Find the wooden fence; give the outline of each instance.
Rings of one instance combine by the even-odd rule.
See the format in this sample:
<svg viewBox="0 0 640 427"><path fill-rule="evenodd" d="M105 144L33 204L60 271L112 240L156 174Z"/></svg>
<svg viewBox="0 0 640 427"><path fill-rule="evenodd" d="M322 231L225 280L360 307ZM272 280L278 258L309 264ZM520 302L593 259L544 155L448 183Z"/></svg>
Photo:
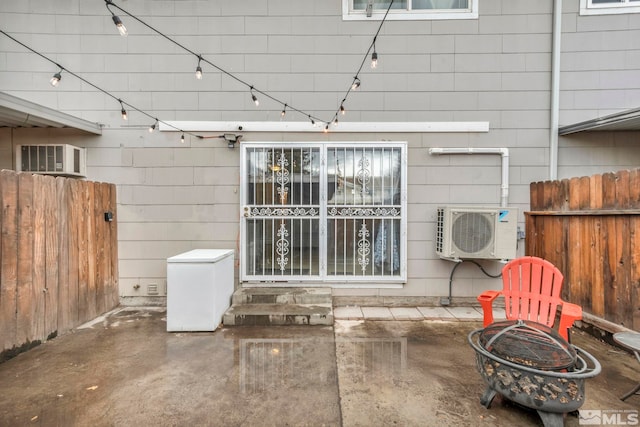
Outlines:
<svg viewBox="0 0 640 427"><path fill-rule="evenodd" d="M530 184L531 212L525 213L526 229L525 254L546 258L557 266L565 276L563 295L565 299L582 306L584 311L605 320L640 332L640 169L555 181L538 182Z"/></svg>
<svg viewBox="0 0 640 427"><path fill-rule="evenodd" d="M117 237L116 216L116 194L114 185L67 178L35 175L4 170L0 172L1 228L0 247L0 361L56 335L88 321L118 305ZM112 212L113 221L106 221L105 212Z"/></svg>

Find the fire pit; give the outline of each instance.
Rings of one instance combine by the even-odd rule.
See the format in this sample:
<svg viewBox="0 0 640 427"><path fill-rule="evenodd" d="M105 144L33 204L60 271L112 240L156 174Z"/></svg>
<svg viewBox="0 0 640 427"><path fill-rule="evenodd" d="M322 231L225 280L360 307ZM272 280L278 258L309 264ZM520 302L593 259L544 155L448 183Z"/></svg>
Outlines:
<svg viewBox="0 0 640 427"><path fill-rule="evenodd" d="M563 414L577 410L584 402L585 379L598 375L601 370L600 364L595 358L585 351L568 343L552 329L538 323L518 320L494 323L483 329L476 329L469 334L468 339L476 354L477 368L488 386L479 401L488 409L497 393L523 406L537 410L545 427L559 427L564 425Z"/></svg>

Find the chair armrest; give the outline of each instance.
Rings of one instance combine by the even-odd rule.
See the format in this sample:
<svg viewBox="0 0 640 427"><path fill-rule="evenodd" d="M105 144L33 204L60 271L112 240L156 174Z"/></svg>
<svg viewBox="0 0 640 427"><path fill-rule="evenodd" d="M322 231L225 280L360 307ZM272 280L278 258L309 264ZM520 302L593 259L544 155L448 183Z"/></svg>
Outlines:
<svg viewBox="0 0 640 427"><path fill-rule="evenodd" d="M492 323L493 323L493 319L492 304L495 299L503 292L500 291L489 290L485 291L476 298L480 302L483 312L483 326L485 327Z"/></svg>
<svg viewBox="0 0 640 427"><path fill-rule="evenodd" d="M561 311L560 320L558 328L558 333L565 339L570 342L569 339L569 330L573 325L575 321L582 319L582 310L581 306L571 303L563 302Z"/></svg>

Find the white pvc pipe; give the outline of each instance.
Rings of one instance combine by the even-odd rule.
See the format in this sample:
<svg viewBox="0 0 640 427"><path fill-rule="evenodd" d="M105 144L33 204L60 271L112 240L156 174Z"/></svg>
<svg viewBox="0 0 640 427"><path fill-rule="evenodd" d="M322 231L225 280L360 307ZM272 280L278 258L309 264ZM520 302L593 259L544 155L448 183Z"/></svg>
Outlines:
<svg viewBox="0 0 640 427"><path fill-rule="evenodd" d="M558 164L558 157L559 103L560 81L561 34L562 12L562 0L554 0L553 25L552 55L551 86L550 125L549 170L549 180L557 180Z"/></svg>
<svg viewBox="0 0 640 427"><path fill-rule="evenodd" d="M508 148L475 148L471 147L453 148L438 148L434 147L429 149L429 154L433 155L454 154L497 154L501 155L502 162L501 169L501 207L508 207L509 185L509 152Z"/></svg>

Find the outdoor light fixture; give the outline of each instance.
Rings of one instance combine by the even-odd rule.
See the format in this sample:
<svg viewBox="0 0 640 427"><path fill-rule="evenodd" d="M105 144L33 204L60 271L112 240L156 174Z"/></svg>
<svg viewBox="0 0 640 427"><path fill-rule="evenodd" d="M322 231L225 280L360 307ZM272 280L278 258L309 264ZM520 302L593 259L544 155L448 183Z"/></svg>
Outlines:
<svg viewBox="0 0 640 427"><path fill-rule="evenodd" d="M252 99L256 106L259 106L259 101L253 92L253 86L251 86L250 89L250 91Z"/></svg>
<svg viewBox="0 0 640 427"><path fill-rule="evenodd" d="M242 135L228 133L223 135L219 137L226 139L228 148L232 149L235 148L235 144L241 140L242 136Z"/></svg>
<svg viewBox="0 0 640 427"><path fill-rule="evenodd" d="M181 142L183 145L185 141L184 132L181 137Z"/></svg>
<svg viewBox="0 0 640 427"><path fill-rule="evenodd" d="M202 57L201 59L200 55L198 58L198 63L195 74L196 78L196 79L201 80L203 76L202 71L202 69L200 65Z"/></svg>
<svg viewBox="0 0 640 427"><path fill-rule="evenodd" d="M325 127L323 132L326 133L328 133L329 127L329 123L327 123Z"/></svg>
<svg viewBox="0 0 640 427"><path fill-rule="evenodd" d="M123 103L119 98L118 100L121 105L121 115L123 120L128 120L128 117L127 112L124 107Z"/></svg>
<svg viewBox="0 0 640 427"><path fill-rule="evenodd" d="M111 0L105 0L107 9L112 13L112 19L118 30L121 36L127 36L128 33L126 28L123 24L120 18L112 12L109 8L109 6L113 4Z"/></svg>
<svg viewBox="0 0 640 427"><path fill-rule="evenodd" d="M372 53L371 60L371 68L373 69L377 68L378 56L374 46L374 52Z"/></svg>
<svg viewBox="0 0 640 427"><path fill-rule="evenodd" d="M156 126L158 122L157 118L156 120L148 129L149 133L153 133L156 128Z"/></svg>
<svg viewBox="0 0 640 427"><path fill-rule="evenodd" d="M359 88L361 83L359 78L356 76L355 78L354 76L354 81L352 85L351 89L355 91L356 90Z"/></svg>
<svg viewBox="0 0 640 427"><path fill-rule="evenodd" d="M333 122L334 126L337 126L339 121L338 120L337 114L336 117L335 117Z"/></svg>
<svg viewBox="0 0 640 427"><path fill-rule="evenodd" d="M310 115L308 116L313 127L316 127L316 123L313 118Z"/></svg>
<svg viewBox="0 0 640 427"><path fill-rule="evenodd" d="M121 36L127 36L128 33L126 28L119 17L115 15L112 15L112 17L113 21L117 28Z"/></svg>
<svg viewBox="0 0 640 427"><path fill-rule="evenodd" d="M56 87L58 86L61 79L61 75L62 69L58 72L56 72L50 80L50 84L54 87Z"/></svg>
<svg viewBox="0 0 640 427"><path fill-rule="evenodd" d="M284 104L283 110L281 112L281 118L284 118L286 114L286 112L287 104Z"/></svg>
<svg viewBox="0 0 640 427"><path fill-rule="evenodd" d="M343 116L344 115L346 114L346 111L343 104L341 102L340 108L340 112ZM343 101L344 103L344 100Z"/></svg>

